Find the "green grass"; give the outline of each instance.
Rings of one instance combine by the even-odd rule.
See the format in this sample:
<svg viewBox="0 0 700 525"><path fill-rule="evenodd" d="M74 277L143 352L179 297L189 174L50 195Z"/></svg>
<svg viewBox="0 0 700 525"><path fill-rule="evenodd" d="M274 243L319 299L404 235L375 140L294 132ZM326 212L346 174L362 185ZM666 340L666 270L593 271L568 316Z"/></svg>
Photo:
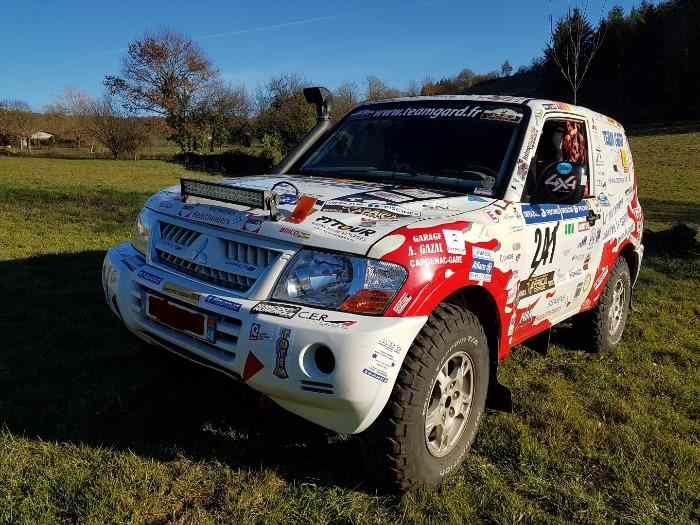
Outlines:
<svg viewBox="0 0 700 525"><path fill-rule="evenodd" d="M103 304L99 267L106 247L130 235L135 213L152 190L175 182L185 171L177 165L154 161L127 162L0 157L0 331L0 523L147 523L292 522L390 523L394 522L471 523L698 523L700 519L700 329L700 261L663 233L674 221L700 222L700 133L637 137L632 144L647 223L647 252L636 296L636 307L619 350L610 355L589 355L572 347L566 328L559 329L548 357L519 347L501 368L502 381L514 391L514 414L492 413L484 421L468 459L444 488L397 497L376 492L360 467L358 440L336 438L272 406L259 406L256 396L243 386L141 344L126 332Z"/></svg>

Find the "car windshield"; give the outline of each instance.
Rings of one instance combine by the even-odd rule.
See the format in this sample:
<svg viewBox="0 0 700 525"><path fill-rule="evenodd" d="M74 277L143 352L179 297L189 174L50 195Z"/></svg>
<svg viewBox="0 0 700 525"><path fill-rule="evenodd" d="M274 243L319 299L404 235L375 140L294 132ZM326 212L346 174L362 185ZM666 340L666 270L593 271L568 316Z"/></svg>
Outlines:
<svg viewBox="0 0 700 525"><path fill-rule="evenodd" d="M423 101L379 104L364 106L351 113L320 146L315 149L300 166L299 173L313 175L336 175L355 178L408 182L419 185L451 187L465 192L496 196L512 166L513 155L525 125L523 108L511 105L452 100L448 101Z"/></svg>

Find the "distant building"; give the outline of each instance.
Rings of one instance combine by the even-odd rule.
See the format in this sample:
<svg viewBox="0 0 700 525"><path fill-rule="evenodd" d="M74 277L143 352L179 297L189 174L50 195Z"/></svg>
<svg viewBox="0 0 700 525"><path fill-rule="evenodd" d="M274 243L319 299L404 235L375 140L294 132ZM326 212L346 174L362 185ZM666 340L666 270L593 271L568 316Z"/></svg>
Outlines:
<svg viewBox="0 0 700 525"><path fill-rule="evenodd" d="M31 140L37 142L41 143L45 143L53 141L55 136L50 133L42 131L38 131L31 135Z"/></svg>

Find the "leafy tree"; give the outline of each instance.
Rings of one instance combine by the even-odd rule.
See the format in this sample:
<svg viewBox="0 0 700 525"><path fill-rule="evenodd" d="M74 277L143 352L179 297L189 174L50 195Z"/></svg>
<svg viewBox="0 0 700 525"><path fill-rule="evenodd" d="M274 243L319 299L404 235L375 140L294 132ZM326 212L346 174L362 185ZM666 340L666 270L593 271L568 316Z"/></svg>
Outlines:
<svg viewBox="0 0 700 525"><path fill-rule="evenodd" d="M36 130L37 120L27 103L19 100L6 100L0 102L0 134L7 136L21 150L25 148L31 150L31 142L30 137Z"/></svg>
<svg viewBox="0 0 700 525"><path fill-rule="evenodd" d="M256 102L258 114L255 122L256 134L261 140L266 134L275 136L279 142L281 150L285 153L298 144L305 135L314 125L316 116L314 108L307 103L303 95L303 88L308 86L308 82L300 76L295 74L283 74L269 80L263 87L259 88L256 97Z"/></svg>
<svg viewBox="0 0 700 525"><path fill-rule="evenodd" d="M92 102L88 110L90 131L103 146L110 151L114 160L124 156L129 156L135 159L140 149L148 143L149 133L146 120L130 115L118 106L114 98L108 95L101 99Z"/></svg>
<svg viewBox="0 0 700 525"><path fill-rule="evenodd" d="M142 39L129 43L127 56L123 58L121 76L105 76L104 83L110 94L119 96L129 111L153 113L164 116L168 124L175 132L173 138L184 152L201 146L201 108L210 86L218 77L218 72L198 45L180 33L165 30L160 32L145 35Z"/></svg>

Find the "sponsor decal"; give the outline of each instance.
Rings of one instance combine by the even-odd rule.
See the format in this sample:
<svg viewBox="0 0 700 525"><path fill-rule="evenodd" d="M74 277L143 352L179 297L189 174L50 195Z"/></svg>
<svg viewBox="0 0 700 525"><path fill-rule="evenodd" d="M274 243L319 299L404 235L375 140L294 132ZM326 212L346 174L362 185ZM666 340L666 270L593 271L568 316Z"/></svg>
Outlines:
<svg viewBox="0 0 700 525"><path fill-rule="evenodd" d="M622 147L624 143L623 134L620 132L604 130L602 132L603 137L603 141L605 145L618 148Z"/></svg>
<svg viewBox="0 0 700 525"><path fill-rule="evenodd" d="M201 294L194 291L188 288L178 286L178 285L168 282L166 282L162 290L165 293L167 293L183 301L193 305L198 305Z"/></svg>
<svg viewBox="0 0 700 525"><path fill-rule="evenodd" d="M620 155L621 163L623 167L623 171L626 173L630 172L629 171L629 164L627 156L625 151L624 148L620 148Z"/></svg>
<svg viewBox="0 0 700 525"><path fill-rule="evenodd" d="M517 299L520 300L524 298L539 294L547 290L554 288L554 271L550 271L550 272L536 276L533 276L520 283L518 288Z"/></svg>
<svg viewBox="0 0 700 525"><path fill-rule="evenodd" d="M594 289L596 290L599 288L606 277L608 273L608 268L606 267L608 266L604 267L599 276L596 280L594 284Z"/></svg>
<svg viewBox="0 0 700 525"><path fill-rule="evenodd" d="M372 191L367 194L392 202L401 203L411 201L414 199L408 196L390 192L386 191Z"/></svg>
<svg viewBox="0 0 700 525"><path fill-rule="evenodd" d="M301 307L277 303L265 302L260 302L254 306L251 310L252 313L265 314L289 319L294 317L301 309Z"/></svg>
<svg viewBox="0 0 700 525"><path fill-rule="evenodd" d="M308 310L302 310L297 314L297 318L313 321L324 326L334 327L346 329L358 323L353 320L333 319L329 319L328 313L319 313Z"/></svg>
<svg viewBox="0 0 700 525"><path fill-rule="evenodd" d="M522 121L523 114L514 110L510 108L497 108L499 109L486 110L481 113L480 118L486 120L503 121L501 122L518 123Z"/></svg>
<svg viewBox="0 0 700 525"><path fill-rule="evenodd" d="M150 282L154 284L159 285L162 281L163 279L157 275L151 273L144 270L141 270L136 276L140 278Z"/></svg>
<svg viewBox="0 0 700 525"><path fill-rule="evenodd" d="M363 368L362 372L372 378L384 383L388 383L388 378L384 376L372 371L367 368Z"/></svg>
<svg viewBox="0 0 700 525"><path fill-rule="evenodd" d="M584 217L588 214L589 209L587 203L582 203L580 204L564 205L560 205L560 210L562 214L562 219L565 220Z"/></svg>
<svg viewBox="0 0 700 525"><path fill-rule="evenodd" d="M389 118L406 117L423 117L432 119L439 118L476 118L484 111L479 105L473 106L467 105L461 108L431 107L407 107L388 109L359 109L350 115L351 119Z"/></svg>
<svg viewBox="0 0 700 525"><path fill-rule="evenodd" d="M172 209L173 207L173 203L170 201L161 201L158 206L159 209Z"/></svg>
<svg viewBox="0 0 700 525"><path fill-rule="evenodd" d="M252 351L248 353L245 361L242 379L245 383L264 368L264 364L258 359Z"/></svg>
<svg viewBox="0 0 700 525"><path fill-rule="evenodd" d="M281 234L290 236L296 239L303 240L308 240L311 238L311 234L294 228L284 226L280 228L279 233Z"/></svg>
<svg viewBox="0 0 700 525"><path fill-rule="evenodd" d="M178 211L178 216L187 219L223 227L232 226L237 226L241 221L240 215L229 212L224 212L218 209L216 212L210 211L203 207L195 205L185 205Z"/></svg>
<svg viewBox="0 0 700 525"><path fill-rule="evenodd" d="M578 231L581 232L587 231L591 229L591 227L590 223L586 220L585 220L578 223Z"/></svg>
<svg viewBox="0 0 700 525"><path fill-rule="evenodd" d="M405 309L412 299L412 296L404 292L403 294L393 307L394 313L401 314Z"/></svg>
<svg viewBox="0 0 700 525"><path fill-rule="evenodd" d="M401 347L397 344L387 339L381 339L378 343L382 348L388 351L392 352L399 355L402 351Z"/></svg>
<svg viewBox="0 0 700 525"><path fill-rule="evenodd" d="M272 334L268 332L263 324L253 322L255 323L251 323L251 327L249 333L249 341L268 341L272 339Z"/></svg>
<svg viewBox="0 0 700 525"><path fill-rule="evenodd" d="M241 304L217 296L211 295L207 295L204 301L204 303L212 305L232 312L240 312Z"/></svg>
<svg viewBox="0 0 700 525"><path fill-rule="evenodd" d="M564 233L565 235L569 235L574 233L575 230L574 225L573 223L567 223L569 224L565 224Z"/></svg>
<svg viewBox="0 0 700 525"><path fill-rule="evenodd" d="M547 265L552 263L556 248L556 240L559 223L553 228L547 227L537 228L535 231L535 237L536 249L535 254L531 263L532 275L538 269L540 265Z"/></svg>
<svg viewBox="0 0 700 525"><path fill-rule="evenodd" d="M395 192L412 197L418 199L428 199L439 198L444 197L444 195L423 189L415 188L393 188Z"/></svg>
<svg viewBox="0 0 700 525"><path fill-rule="evenodd" d="M370 228L361 226L351 226L330 217L322 216L315 219L314 225L326 231L342 238L353 240L370 237L376 233L376 231Z"/></svg>
<svg viewBox="0 0 700 525"><path fill-rule="evenodd" d="M447 252L451 254L462 255L466 255L466 250L464 236L463 231L458 230L442 229L445 238L445 242L447 247Z"/></svg>
<svg viewBox="0 0 700 525"><path fill-rule="evenodd" d="M529 224L558 221L562 218L560 206L555 204L524 204L522 207L522 213L526 223Z"/></svg>
<svg viewBox="0 0 700 525"><path fill-rule="evenodd" d="M286 367L286 361L288 352L290 345L291 330L288 328L281 328L275 343L275 366L273 370L274 375L282 379L287 379L288 375Z"/></svg>
<svg viewBox="0 0 700 525"><path fill-rule="evenodd" d="M464 258L460 255L449 255L451 256L429 257L409 260L409 264L411 268L414 268L426 266L432 266L448 264L461 264Z"/></svg>
<svg viewBox="0 0 700 525"><path fill-rule="evenodd" d="M323 206L323 211L342 213L347 213L361 215L376 220L396 220L410 216L420 216L420 212L412 212L396 206L387 205L386 207L379 207L379 205L368 203L363 204L338 201L330 201Z"/></svg>
<svg viewBox="0 0 700 525"><path fill-rule="evenodd" d="M472 247L472 256L473 256L471 268L468 276L470 280L479 281L490 282L494 263L494 258L493 251L477 247Z"/></svg>

